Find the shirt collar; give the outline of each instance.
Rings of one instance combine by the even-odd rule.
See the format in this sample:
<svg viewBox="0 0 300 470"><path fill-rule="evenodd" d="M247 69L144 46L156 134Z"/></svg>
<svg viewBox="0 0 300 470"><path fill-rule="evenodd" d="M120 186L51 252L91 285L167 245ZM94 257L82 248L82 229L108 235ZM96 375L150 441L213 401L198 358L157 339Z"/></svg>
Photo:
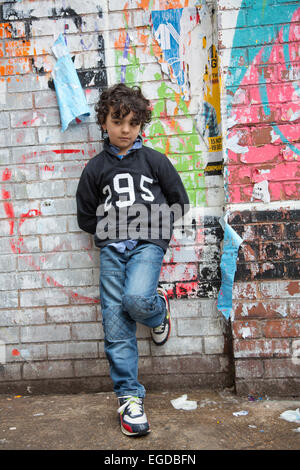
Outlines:
<svg viewBox="0 0 300 470"><path fill-rule="evenodd" d="M120 155L119 154L120 148L110 143L109 137L108 136L105 140L105 144L107 144L109 148L110 151L116 156L121 159L126 155ZM127 155L137 149L141 148L143 144L143 141L141 136L139 135L136 139L132 146L127 152L126 154Z"/></svg>

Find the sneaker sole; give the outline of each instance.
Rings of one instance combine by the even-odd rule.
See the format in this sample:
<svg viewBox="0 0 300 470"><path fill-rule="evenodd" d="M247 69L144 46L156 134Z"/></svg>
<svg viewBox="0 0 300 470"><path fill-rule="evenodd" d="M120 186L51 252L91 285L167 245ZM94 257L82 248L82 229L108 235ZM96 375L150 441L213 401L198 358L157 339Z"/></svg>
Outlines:
<svg viewBox="0 0 300 470"><path fill-rule="evenodd" d="M153 342L156 346L161 346L165 344L168 340L170 336L171 330L171 322L170 305L169 298L165 296L165 295L162 291L159 295L164 297L167 307L169 314L169 328L167 337L161 342L157 343L151 334L151 338Z"/></svg>
<svg viewBox="0 0 300 470"><path fill-rule="evenodd" d="M125 430L127 429L123 426L122 421L120 417L120 426L122 433L126 435L126 436L135 437L143 436L151 432L151 430L150 428L143 430L142 430L138 432L131 432L127 430Z"/></svg>

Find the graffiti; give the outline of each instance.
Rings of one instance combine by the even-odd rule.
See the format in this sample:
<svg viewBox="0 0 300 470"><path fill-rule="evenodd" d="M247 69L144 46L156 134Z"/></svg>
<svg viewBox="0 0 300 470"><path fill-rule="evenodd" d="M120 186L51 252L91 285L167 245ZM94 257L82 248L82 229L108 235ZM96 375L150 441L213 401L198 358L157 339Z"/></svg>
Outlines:
<svg viewBox="0 0 300 470"><path fill-rule="evenodd" d="M299 138L299 119L300 115L299 100L300 88L297 78L299 71L296 52L296 41L299 41L299 30L297 24L300 18L300 8L295 2L284 6L285 24L274 27L279 22L277 9L268 1L257 0L255 6L249 10L248 24L263 26L259 29L255 28L253 34L264 34L256 39L251 35L246 38L243 32L244 20L242 13L238 15L230 65L227 76L227 83L229 90L227 97L227 118L229 125L227 142L228 164L226 173L227 201L236 203L241 202L249 202L257 199L257 185L264 181L265 196L258 198L264 202L287 199L299 199L298 185L300 145L296 142ZM240 97L248 96L249 106L238 106ZM241 50L243 46L248 46L249 67ZM243 164L247 164L247 176L244 167L235 168L234 164L240 159ZM245 143L245 127L250 130L251 140ZM289 190L285 189L284 181L289 180ZM257 41L263 46L255 47ZM267 7L268 15L264 15ZM252 126L256 127L255 132Z"/></svg>

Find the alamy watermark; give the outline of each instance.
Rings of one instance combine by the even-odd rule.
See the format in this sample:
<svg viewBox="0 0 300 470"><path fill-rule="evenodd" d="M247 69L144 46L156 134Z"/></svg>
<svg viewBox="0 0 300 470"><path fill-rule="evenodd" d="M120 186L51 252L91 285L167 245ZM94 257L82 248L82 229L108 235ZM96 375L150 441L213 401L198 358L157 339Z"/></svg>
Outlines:
<svg viewBox="0 0 300 470"><path fill-rule="evenodd" d="M121 206L117 207L111 206L107 209L104 204L99 205L96 213L98 220L96 232L97 237L101 240L112 239L171 239L172 231L176 228L180 229L178 233L182 233L182 237L186 236L186 232L190 230L191 219L188 213L190 208L189 204L182 205L174 204L170 206L166 204L152 204L148 205L140 204L135 204L128 206Z"/></svg>

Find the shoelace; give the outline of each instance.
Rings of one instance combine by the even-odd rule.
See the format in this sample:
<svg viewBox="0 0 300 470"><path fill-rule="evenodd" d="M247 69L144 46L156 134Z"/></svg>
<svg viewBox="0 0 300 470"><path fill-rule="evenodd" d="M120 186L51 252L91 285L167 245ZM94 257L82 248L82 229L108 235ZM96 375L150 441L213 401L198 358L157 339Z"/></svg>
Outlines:
<svg viewBox="0 0 300 470"><path fill-rule="evenodd" d="M118 412L121 413L128 405L129 413L132 415L139 415L143 413L142 401L140 398L136 397L128 397L128 398L125 403L118 408Z"/></svg>
<svg viewBox="0 0 300 470"><path fill-rule="evenodd" d="M153 330L156 334L160 334L164 332L165 328L165 323L162 323L162 324L158 326L153 328Z"/></svg>

